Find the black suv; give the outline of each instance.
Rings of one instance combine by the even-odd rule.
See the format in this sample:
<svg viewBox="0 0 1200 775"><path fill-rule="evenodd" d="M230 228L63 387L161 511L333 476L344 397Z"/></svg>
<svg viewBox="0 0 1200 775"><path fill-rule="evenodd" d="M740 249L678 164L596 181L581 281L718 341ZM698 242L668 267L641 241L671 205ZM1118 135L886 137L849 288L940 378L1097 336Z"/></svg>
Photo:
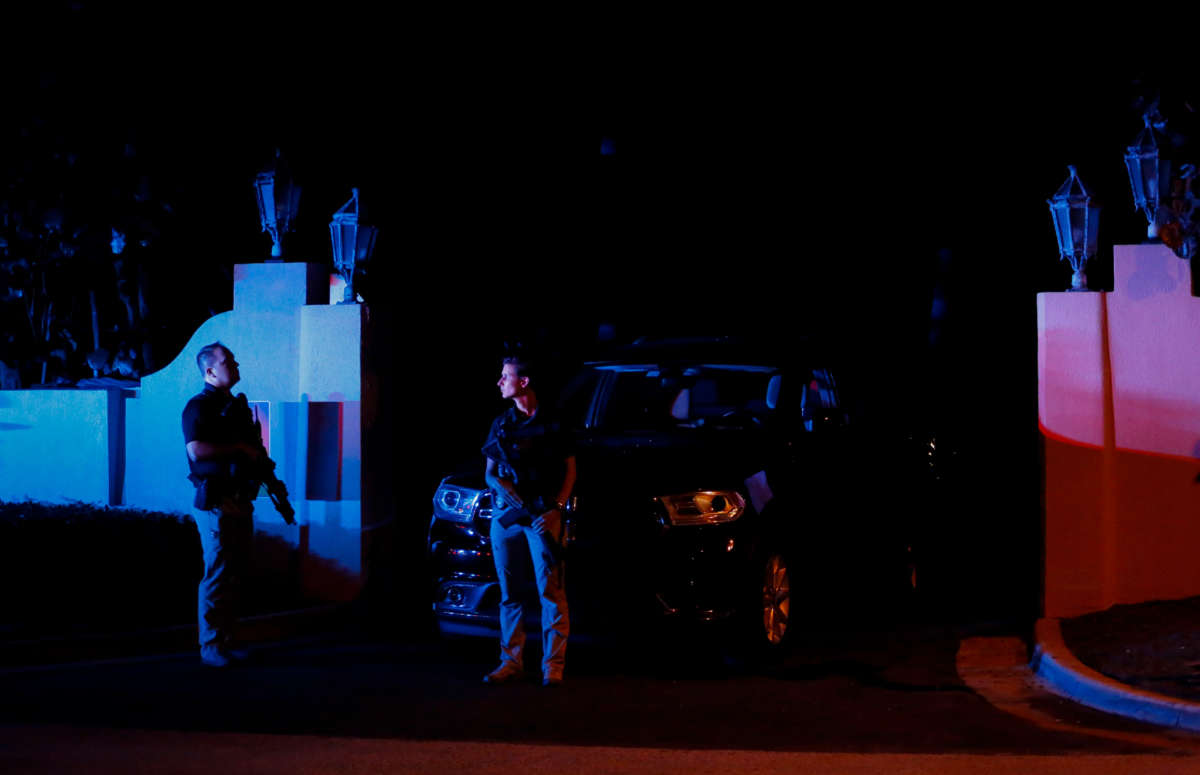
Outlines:
<svg viewBox="0 0 1200 775"><path fill-rule="evenodd" d="M838 610L864 613L906 594L914 577L904 508L924 476L921 460L898 442L857 420L833 365L804 343L793 343L781 357L728 341L641 343L611 358L587 363L559 394L559 415L576 433L579 480L567 511L566 580L573 632L617 632L652 620L704 622L739 634L758 648L774 649ZM444 478L435 495L428 537L435 617L443 633L496 635L499 589L488 542L491 497L484 483L482 457L475 472ZM528 608L537 614L536 594L530 591Z"/></svg>

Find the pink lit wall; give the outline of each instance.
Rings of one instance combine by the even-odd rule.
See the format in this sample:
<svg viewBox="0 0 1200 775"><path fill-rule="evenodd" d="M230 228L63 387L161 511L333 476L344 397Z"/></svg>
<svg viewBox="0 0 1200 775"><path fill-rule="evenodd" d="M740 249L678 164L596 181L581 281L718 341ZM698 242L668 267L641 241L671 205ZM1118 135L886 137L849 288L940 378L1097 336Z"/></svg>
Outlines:
<svg viewBox="0 0 1200 775"><path fill-rule="evenodd" d="M1114 293L1045 293L1038 296L1039 423L1044 440L1045 514L1045 617L1065 617L1100 610L1115 604L1200 595L1200 486L1193 481L1200 468L1200 299L1191 296L1190 266L1160 244L1114 248Z"/></svg>

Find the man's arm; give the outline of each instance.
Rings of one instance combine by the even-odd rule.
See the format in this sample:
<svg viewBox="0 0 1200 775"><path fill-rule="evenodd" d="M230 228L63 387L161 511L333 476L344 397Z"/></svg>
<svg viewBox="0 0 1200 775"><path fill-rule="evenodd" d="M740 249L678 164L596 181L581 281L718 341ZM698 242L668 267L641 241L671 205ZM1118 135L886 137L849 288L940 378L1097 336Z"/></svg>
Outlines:
<svg viewBox="0 0 1200 775"><path fill-rule="evenodd" d="M575 484L577 475L576 459L573 455L568 457L565 462L566 470L563 484L556 498L556 502L564 505L567 503Z"/></svg>
<svg viewBox="0 0 1200 775"><path fill-rule="evenodd" d="M548 532L555 536L559 536L562 516L561 510L557 505L533 520L531 525L538 534L544 534ZM576 479L577 472L575 455L566 458L564 481L556 498L556 503L565 505L573 489Z"/></svg>
<svg viewBox="0 0 1200 775"><path fill-rule="evenodd" d="M493 491L503 492L508 500L518 507L524 508L524 503L516 492L515 487L510 479L500 477L497 461L489 457L485 457L486 462L485 473L485 480Z"/></svg>
<svg viewBox="0 0 1200 775"><path fill-rule="evenodd" d="M240 442L233 444L209 442L194 440L186 443L186 448L189 459L195 462L210 460L228 460L246 457L252 460L257 458L261 453L259 448L244 442Z"/></svg>
<svg viewBox="0 0 1200 775"><path fill-rule="evenodd" d="M182 414L182 426L187 456L191 462L216 461L234 462L240 459L255 459L258 455L257 451L249 444L242 442L218 442L205 440L214 436L211 425L216 410L212 403L197 397L189 401Z"/></svg>

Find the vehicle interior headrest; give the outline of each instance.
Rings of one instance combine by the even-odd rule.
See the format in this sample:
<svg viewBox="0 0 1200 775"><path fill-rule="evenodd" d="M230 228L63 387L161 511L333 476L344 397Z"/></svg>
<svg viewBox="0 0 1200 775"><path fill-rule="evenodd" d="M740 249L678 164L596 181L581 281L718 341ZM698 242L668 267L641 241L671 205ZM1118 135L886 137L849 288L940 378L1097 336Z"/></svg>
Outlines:
<svg viewBox="0 0 1200 775"><path fill-rule="evenodd" d="M689 419L690 396L690 389L686 387L680 389L671 405L670 412L671 417L680 421L685 421Z"/></svg>
<svg viewBox="0 0 1200 775"><path fill-rule="evenodd" d="M772 410L777 409L780 398L782 386L782 374L773 374L768 382L766 400L767 407Z"/></svg>

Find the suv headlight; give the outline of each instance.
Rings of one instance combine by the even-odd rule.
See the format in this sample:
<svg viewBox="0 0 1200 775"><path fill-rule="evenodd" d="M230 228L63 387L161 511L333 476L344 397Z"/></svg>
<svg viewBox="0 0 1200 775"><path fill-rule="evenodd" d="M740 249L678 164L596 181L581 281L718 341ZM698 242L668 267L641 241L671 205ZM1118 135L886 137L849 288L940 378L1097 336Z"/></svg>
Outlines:
<svg viewBox="0 0 1200 775"><path fill-rule="evenodd" d="M734 491L700 491L661 497L657 499L665 508L670 523L675 526L692 525L707 525L731 522L739 518L745 509L745 502L742 496Z"/></svg>
<svg viewBox="0 0 1200 775"><path fill-rule="evenodd" d="M465 523L469 523L473 520L476 508L483 492L478 490L453 485L443 484L438 489L433 500L435 516L450 521Z"/></svg>

